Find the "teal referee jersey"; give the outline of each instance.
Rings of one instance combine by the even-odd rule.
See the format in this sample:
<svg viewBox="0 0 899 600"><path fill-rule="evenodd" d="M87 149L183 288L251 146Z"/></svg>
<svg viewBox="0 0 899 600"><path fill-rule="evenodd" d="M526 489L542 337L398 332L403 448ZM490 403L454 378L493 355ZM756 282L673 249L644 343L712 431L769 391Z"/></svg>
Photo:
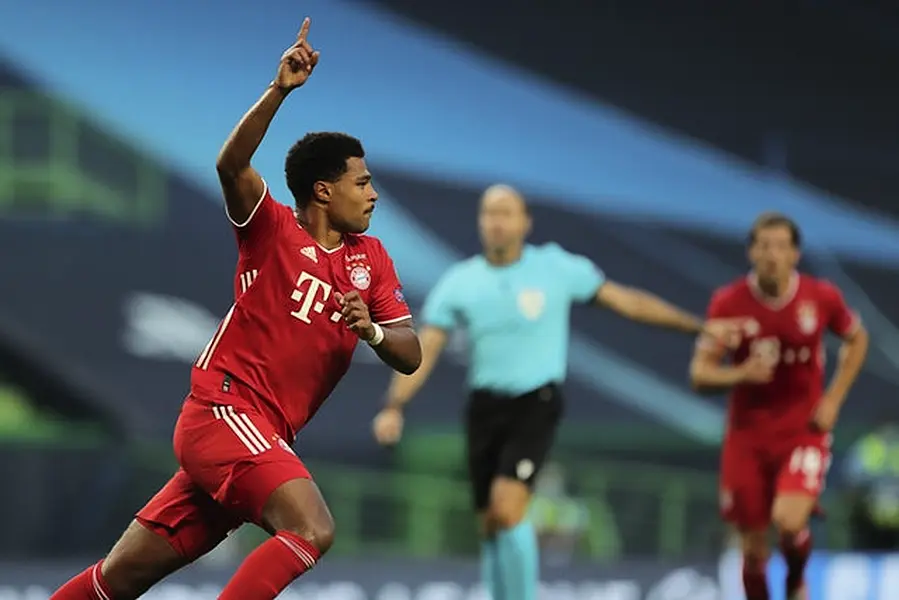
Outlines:
<svg viewBox="0 0 899 600"><path fill-rule="evenodd" d="M423 324L447 331L458 327L466 330L469 344L469 367L467 381L469 388L509 395L520 395L550 383L561 383L566 377L570 326L570 309L573 304L590 302L605 280L604 273L588 258L567 252L556 243L539 246L525 245L520 261L502 266L491 265L483 256L475 256L454 265L441 278L426 300L422 313Z"/></svg>

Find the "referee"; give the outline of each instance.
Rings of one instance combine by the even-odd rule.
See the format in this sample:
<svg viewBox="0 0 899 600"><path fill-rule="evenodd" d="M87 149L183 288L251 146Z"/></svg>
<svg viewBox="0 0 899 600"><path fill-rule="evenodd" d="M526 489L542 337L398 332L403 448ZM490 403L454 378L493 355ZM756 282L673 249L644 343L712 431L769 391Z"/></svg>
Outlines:
<svg viewBox="0 0 899 600"><path fill-rule="evenodd" d="M423 308L420 335L423 357L419 370L411 376L395 375L387 393L387 404L374 421L375 436L382 445L397 444L402 434L403 408L426 381L445 346L451 329L465 327L471 348L467 382L471 394L466 413L467 461L474 501L483 532L481 560L484 583L494 600L536 600L539 580L538 551L534 529L525 519L534 479L550 449L564 407L559 388L566 376L570 306L585 303L606 307L629 319L695 335L704 330L722 340L730 335L730 324L723 322L704 325L702 321L645 292L613 283L588 258L568 253L557 244L537 246L524 243L533 223L522 195L505 184L488 187L481 199L478 224L484 253L451 266L430 293Z"/></svg>

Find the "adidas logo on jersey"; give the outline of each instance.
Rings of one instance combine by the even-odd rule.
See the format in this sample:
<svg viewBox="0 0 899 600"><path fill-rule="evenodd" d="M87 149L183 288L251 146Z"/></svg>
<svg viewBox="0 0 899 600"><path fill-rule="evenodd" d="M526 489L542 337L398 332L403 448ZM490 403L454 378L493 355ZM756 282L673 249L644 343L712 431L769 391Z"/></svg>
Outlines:
<svg viewBox="0 0 899 600"><path fill-rule="evenodd" d="M302 248L300 252L305 256L313 261L317 263L317 256L316 251L314 246L309 246Z"/></svg>

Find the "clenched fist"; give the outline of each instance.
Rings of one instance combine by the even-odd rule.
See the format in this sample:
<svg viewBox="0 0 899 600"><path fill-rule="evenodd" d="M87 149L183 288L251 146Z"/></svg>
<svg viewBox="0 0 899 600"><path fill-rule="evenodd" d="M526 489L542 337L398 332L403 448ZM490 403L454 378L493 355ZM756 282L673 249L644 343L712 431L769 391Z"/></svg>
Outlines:
<svg viewBox="0 0 899 600"><path fill-rule="evenodd" d="M376 439L379 444L387 446L391 446L397 444L400 440L402 435L404 422L404 417L401 410L393 407L388 407L381 410L373 421L373 431Z"/></svg>

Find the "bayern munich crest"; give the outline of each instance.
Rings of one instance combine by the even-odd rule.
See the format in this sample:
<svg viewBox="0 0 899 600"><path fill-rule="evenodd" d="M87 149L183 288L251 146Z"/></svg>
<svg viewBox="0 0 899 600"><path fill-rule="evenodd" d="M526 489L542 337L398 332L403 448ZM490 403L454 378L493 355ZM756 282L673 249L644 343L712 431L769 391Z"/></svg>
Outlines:
<svg viewBox="0 0 899 600"><path fill-rule="evenodd" d="M815 332L818 328L818 319L816 307L813 302L805 302L800 304L797 310L797 320L800 331L804 334L809 335Z"/></svg>
<svg viewBox="0 0 899 600"><path fill-rule="evenodd" d="M351 284L356 288L360 290L366 290L370 287L371 283L370 266L356 265L351 268L349 276Z"/></svg>

